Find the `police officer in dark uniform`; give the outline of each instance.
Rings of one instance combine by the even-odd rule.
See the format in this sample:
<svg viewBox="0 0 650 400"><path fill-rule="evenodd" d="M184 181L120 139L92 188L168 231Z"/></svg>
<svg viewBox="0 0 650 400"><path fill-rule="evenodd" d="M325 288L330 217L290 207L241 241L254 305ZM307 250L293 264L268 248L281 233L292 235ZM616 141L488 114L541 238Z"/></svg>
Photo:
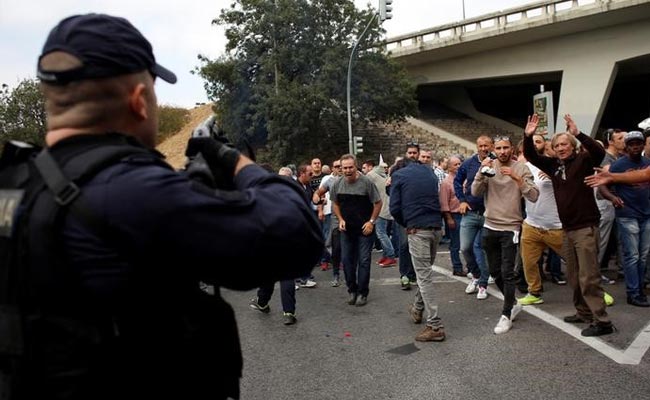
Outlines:
<svg viewBox="0 0 650 400"><path fill-rule="evenodd" d="M232 309L220 296L219 287L247 291L262 284L307 275L322 254L323 242L318 222L295 183L269 173L233 148L211 138L192 139L191 146L203 155L211 172L224 178L234 190L213 189L172 170L153 149L157 130L157 101L153 83L157 78L175 84L176 75L156 63L149 41L125 19L91 13L64 19L51 31L38 62L38 74L46 100L47 122L46 144L54 160L62 165L89 150L107 145L144 150L105 167L81 187L80 201L91 218L85 218L83 213L67 213L51 241L56 247L55 256L63 261L54 286L42 291L43 307L55 313L76 316L83 330L93 326L93 340L77 346L72 338L71 350L62 355L56 352L57 339L50 336L31 377L32 398L202 398L209 399L238 398L242 363L237 327ZM271 252L279 257L272 269L264 259Z"/></svg>

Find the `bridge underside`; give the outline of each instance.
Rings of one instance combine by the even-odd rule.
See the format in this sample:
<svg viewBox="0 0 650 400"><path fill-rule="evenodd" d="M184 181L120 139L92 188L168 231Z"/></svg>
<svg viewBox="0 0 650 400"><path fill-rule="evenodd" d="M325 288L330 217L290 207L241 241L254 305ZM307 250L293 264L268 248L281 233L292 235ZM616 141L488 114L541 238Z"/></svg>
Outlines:
<svg viewBox="0 0 650 400"><path fill-rule="evenodd" d="M425 108L428 101L432 101L443 104L481 120L485 120L487 115L505 122L499 124L506 130L514 130L513 124L521 129L525 125L527 116L532 112L532 97L540 91L540 86L553 93L554 115L561 116L559 109L563 75L561 71L488 79L480 79L440 83L420 84L416 95ZM616 72L601 116L596 126L590 133L598 132L613 127L628 130L637 129L636 124L650 115L650 54L617 63ZM564 129L560 118L556 131ZM587 132L589 128L581 127Z"/></svg>
<svg viewBox="0 0 650 400"><path fill-rule="evenodd" d="M570 113L584 132L593 135L603 128L616 127L629 130L634 129L637 123L650 115L650 5L646 3L637 7L617 12L605 12L577 21L570 21L504 34L502 38L493 35L489 37L438 49L422 48L420 52L408 50L394 56L402 61L418 86L418 98L424 101L434 100L480 120L511 130L524 127L526 117L533 111L532 96L540 92L540 85L553 92L556 121L556 131L564 129L562 115Z"/></svg>

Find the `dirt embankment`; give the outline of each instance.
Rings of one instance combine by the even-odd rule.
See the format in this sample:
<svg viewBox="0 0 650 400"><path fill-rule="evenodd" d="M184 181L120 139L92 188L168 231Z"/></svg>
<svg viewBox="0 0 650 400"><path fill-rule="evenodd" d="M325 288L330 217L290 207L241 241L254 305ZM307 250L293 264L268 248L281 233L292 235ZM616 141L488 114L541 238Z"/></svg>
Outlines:
<svg viewBox="0 0 650 400"><path fill-rule="evenodd" d="M188 123L176 133L171 135L157 146L157 150L164 154L168 163L177 170L183 167L186 161L185 152L187 143L194 128L207 118L212 114L211 104L207 104L190 110L190 118Z"/></svg>

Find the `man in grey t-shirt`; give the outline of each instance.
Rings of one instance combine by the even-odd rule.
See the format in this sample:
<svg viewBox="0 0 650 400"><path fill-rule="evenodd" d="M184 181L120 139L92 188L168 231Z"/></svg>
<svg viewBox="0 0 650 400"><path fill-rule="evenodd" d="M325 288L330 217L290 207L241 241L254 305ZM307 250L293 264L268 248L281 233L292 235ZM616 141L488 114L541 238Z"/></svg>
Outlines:
<svg viewBox="0 0 650 400"><path fill-rule="evenodd" d="M349 294L348 304L362 307L366 304L369 290L371 253L375 238L374 231L374 225L382 206L381 198L375 185L366 177L358 173L356 163L356 157L350 153L341 157L341 164L343 176L332 188L330 195L333 205L332 211L339 220L339 229L341 233L341 250L345 276Z"/></svg>

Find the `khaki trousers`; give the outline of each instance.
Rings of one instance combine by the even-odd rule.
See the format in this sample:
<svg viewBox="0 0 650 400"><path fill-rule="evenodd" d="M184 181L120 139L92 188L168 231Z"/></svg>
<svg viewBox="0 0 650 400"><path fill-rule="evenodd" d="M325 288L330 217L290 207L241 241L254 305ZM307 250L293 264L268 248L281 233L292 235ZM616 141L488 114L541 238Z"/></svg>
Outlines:
<svg viewBox="0 0 650 400"><path fill-rule="evenodd" d="M591 318L596 322L610 323L603 296L604 292L600 284L601 278L597 257L598 253L599 231L597 226L589 227L565 232L565 238L563 246L563 255L567 264L567 279L574 292L573 299L578 315L585 318Z"/></svg>
<svg viewBox="0 0 650 400"><path fill-rule="evenodd" d="M538 262L544 250L548 247L558 254L562 254L562 249L565 235L563 229L553 229L547 230L529 225L524 221L522 226L521 243L521 254L524 270L525 278L528 285L528 292L533 295L540 296L542 288L542 281L538 265Z"/></svg>

